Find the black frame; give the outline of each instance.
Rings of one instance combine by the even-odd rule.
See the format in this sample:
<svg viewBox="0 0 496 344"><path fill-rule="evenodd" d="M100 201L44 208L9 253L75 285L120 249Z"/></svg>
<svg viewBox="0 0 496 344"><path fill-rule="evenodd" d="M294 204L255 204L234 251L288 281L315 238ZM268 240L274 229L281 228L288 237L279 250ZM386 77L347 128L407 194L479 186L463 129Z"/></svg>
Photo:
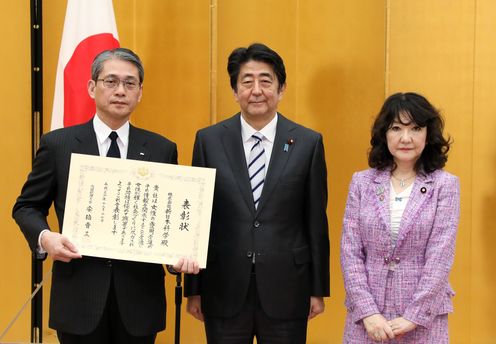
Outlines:
<svg viewBox="0 0 496 344"><path fill-rule="evenodd" d="M31 95L32 111L31 109L32 125L31 131L32 137L32 159L34 160L39 144L40 139L43 129L42 112L43 114L43 99L42 46L42 0L30 0L31 54ZM43 317L43 298L42 287L31 301L31 343L42 343ZM36 253L32 253L31 260L31 290L33 293L43 280L43 261L44 257Z"/></svg>

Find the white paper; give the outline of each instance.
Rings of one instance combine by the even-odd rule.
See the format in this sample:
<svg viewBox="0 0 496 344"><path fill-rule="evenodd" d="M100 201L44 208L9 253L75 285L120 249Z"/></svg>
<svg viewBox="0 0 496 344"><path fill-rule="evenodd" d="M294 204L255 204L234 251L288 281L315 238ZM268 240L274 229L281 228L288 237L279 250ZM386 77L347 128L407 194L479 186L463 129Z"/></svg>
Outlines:
<svg viewBox="0 0 496 344"><path fill-rule="evenodd" d="M215 169L184 166L77 154L72 153L63 228L63 233L78 249L82 255L153 263L174 264L182 257L197 260L201 268L205 268L208 246L215 177Z"/></svg>

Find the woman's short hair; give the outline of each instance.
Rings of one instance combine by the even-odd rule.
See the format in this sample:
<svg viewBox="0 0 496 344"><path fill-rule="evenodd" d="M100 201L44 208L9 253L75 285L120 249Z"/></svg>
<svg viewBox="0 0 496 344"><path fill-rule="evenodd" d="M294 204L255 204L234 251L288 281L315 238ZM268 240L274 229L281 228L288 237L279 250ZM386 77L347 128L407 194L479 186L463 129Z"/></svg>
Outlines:
<svg viewBox="0 0 496 344"><path fill-rule="evenodd" d="M415 168L416 172L422 172L429 173L444 167L447 160L447 154L450 148L451 140L443 137L444 121L439 111L423 96L412 92L407 93L396 93L387 98L375 120L371 132L371 147L369 153L368 160L369 166L380 170L389 169L393 170L397 167L392 155L388 148L386 134L395 120L397 120L404 124L414 123L419 126L427 128L426 143L425 147L416 163ZM408 122L404 123L406 117Z"/></svg>

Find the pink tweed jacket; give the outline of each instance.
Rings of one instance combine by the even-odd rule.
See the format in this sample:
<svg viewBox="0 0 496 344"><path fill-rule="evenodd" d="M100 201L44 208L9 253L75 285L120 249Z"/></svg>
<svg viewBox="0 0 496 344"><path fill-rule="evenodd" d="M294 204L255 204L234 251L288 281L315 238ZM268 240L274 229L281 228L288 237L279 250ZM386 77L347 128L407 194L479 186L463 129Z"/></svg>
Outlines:
<svg viewBox="0 0 496 344"><path fill-rule="evenodd" d="M341 263L346 293L345 305L352 320L356 322L375 313L383 313L388 269L394 269L392 288L388 290L391 294L397 313L420 326L428 327L437 315L453 312L451 298L454 293L448 281L448 276L454 259L455 241L459 217L459 182L457 177L441 170L425 175L419 174L414 183L412 191L401 221L396 246L392 247L390 236L389 194L390 190L390 172L371 169L353 174L344 217L341 247Z"/></svg>

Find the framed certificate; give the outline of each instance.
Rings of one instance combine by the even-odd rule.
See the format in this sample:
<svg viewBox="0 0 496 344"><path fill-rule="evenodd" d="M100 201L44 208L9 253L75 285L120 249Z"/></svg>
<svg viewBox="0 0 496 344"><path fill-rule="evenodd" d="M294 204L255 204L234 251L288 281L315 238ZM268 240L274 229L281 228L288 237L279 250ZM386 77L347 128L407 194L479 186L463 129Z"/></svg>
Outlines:
<svg viewBox="0 0 496 344"><path fill-rule="evenodd" d="M205 268L208 246L215 177L215 169L183 166L178 165L84 155L72 153L63 227L63 233L78 249L82 255L155 263L174 264L182 257L197 260L201 268Z"/></svg>

